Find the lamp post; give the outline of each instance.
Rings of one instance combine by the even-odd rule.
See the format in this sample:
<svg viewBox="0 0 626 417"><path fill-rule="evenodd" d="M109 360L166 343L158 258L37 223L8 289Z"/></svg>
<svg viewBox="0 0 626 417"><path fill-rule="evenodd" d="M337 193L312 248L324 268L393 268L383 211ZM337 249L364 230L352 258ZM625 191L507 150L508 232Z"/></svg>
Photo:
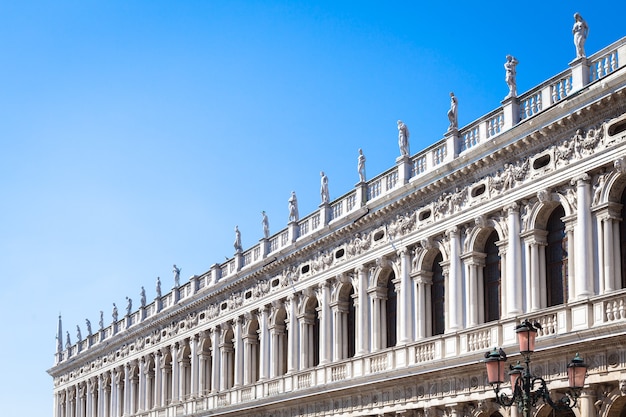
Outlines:
<svg viewBox="0 0 626 417"><path fill-rule="evenodd" d="M524 364L518 363L509 367L509 375L512 391L510 395L500 391L500 384L504 383L506 355L502 348L485 353L488 382L493 386L496 396L496 401L501 405L508 407L516 404L522 413L522 417L530 417L532 408L541 400L551 406L554 410L561 411L569 410L575 407L585 380L587 366L577 353L568 366L567 371L570 391L557 400L552 400L545 380L541 377L533 375L530 370L531 356L535 349L535 341L540 324L526 320L516 327L520 352L524 359Z"/></svg>

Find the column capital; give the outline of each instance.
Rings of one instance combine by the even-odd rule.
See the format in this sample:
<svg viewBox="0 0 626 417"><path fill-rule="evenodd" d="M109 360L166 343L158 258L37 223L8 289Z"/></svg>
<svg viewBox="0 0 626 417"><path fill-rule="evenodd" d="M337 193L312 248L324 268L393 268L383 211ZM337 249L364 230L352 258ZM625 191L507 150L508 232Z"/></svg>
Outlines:
<svg viewBox="0 0 626 417"><path fill-rule="evenodd" d="M579 175L572 178L570 182L571 185L576 185L580 187L580 186L587 185L590 183L591 179L590 175L586 173L583 173Z"/></svg>

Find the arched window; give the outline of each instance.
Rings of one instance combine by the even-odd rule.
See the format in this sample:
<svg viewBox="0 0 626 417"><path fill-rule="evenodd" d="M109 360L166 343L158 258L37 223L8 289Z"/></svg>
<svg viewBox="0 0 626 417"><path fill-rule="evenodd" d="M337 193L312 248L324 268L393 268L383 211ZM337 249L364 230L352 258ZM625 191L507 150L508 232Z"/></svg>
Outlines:
<svg viewBox="0 0 626 417"><path fill-rule="evenodd" d="M626 288L626 189L622 192L621 200L622 208L621 212L620 233L620 244L621 266L621 288Z"/></svg>
<svg viewBox="0 0 626 417"><path fill-rule="evenodd" d="M257 382L259 378L260 361L259 342L258 335L259 325L258 321L255 317L249 324L247 333L244 337L244 362L245 366L244 377L244 383L247 384Z"/></svg>
<svg viewBox="0 0 626 417"><path fill-rule="evenodd" d="M355 351L355 324L356 320L354 300L354 287L350 284L343 284L338 297L336 317L337 323L335 324L336 328L336 335L339 346L339 350L337 353L337 358L342 359L354 357Z"/></svg>
<svg viewBox="0 0 626 417"><path fill-rule="evenodd" d="M434 259L432 268L433 274L432 278L431 299L431 303L432 335L436 335L443 334L445 330L445 281L443 271L441 264L444 260L440 252Z"/></svg>
<svg viewBox="0 0 626 417"><path fill-rule="evenodd" d="M500 292L501 280L501 259L496 242L499 238L497 232L493 231L488 238L484 249L486 256L483 274L484 286L484 316L485 322L495 321L500 319L500 304L501 296Z"/></svg>
<svg viewBox="0 0 626 417"><path fill-rule="evenodd" d="M561 219L565 214L562 206L557 206L548 219L547 228L546 269L547 303L547 307L563 304L567 297L567 261L568 257L567 248L567 240L565 230L565 224Z"/></svg>
<svg viewBox="0 0 626 417"><path fill-rule="evenodd" d="M201 395L208 395L211 390L212 362L211 353L211 341L210 337L202 337L201 340L199 355L201 359L200 362L201 369L200 372L200 387L199 387Z"/></svg>
<svg viewBox="0 0 626 417"><path fill-rule="evenodd" d="M234 385L234 371L235 357L234 334L232 328L228 328L224 335L222 346L220 346L222 353L222 389L231 389Z"/></svg>
<svg viewBox="0 0 626 417"><path fill-rule="evenodd" d="M387 289L386 312L386 329L387 327L386 347L392 347L396 345L397 341L397 295L394 282L395 275L392 271L387 279Z"/></svg>
<svg viewBox="0 0 626 417"><path fill-rule="evenodd" d="M285 309L281 307L276 313L273 329L271 332L272 336L271 354L272 358L271 364L272 368L271 376L277 376L284 375L287 371L288 345L288 330L286 323L287 313Z"/></svg>
<svg viewBox="0 0 626 417"><path fill-rule="evenodd" d="M306 305L304 320L306 333L305 338L306 353L305 356L307 361L303 364L305 368L319 365L319 353L320 329L318 311L318 300L314 297L310 297Z"/></svg>

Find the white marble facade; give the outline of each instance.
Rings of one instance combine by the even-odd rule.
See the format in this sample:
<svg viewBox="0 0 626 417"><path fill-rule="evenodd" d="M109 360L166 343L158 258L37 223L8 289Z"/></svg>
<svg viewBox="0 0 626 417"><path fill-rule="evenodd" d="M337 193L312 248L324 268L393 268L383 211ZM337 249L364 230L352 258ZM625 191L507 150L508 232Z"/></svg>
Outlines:
<svg viewBox="0 0 626 417"><path fill-rule="evenodd" d="M184 416L471 416L517 416L518 410L497 406L481 360L486 350L501 345L514 352L516 323L527 317L542 323L533 370L548 380L554 396L566 388L565 365L577 351L590 365L586 385L578 406L570 413L578 417L621 417L626 409L626 362L626 71L626 42L624 38L593 55L575 60L566 72L519 96L510 94L500 107L469 126L444 132L444 138L419 154L401 155L391 169L369 181L362 179L353 191L302 218L293 215L287 227L249 249L237 248L235 257L186 282L108 325L72 345L57 344L56 362L49 372L54 379L54 417ZM533 412L540 417L552 415L548 406L540 405Z"/></svg>

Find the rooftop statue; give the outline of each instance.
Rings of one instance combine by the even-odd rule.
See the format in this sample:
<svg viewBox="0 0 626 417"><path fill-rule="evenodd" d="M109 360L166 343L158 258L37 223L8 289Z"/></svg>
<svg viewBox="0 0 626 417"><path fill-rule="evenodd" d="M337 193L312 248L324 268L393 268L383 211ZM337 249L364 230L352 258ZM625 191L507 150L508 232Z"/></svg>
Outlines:
<svg viewBox="0 0 626 417"><path fill-rule="evenodd" d="M82 341L82 337L81 332L79 325L76 326L77 334L77 343L80 343Z"/></svg>
<svg viewBox="0 0 626 417"><path fill-rule="evenodd" d="M113 303L113 307L112 316L114 322L117 322L118 320L118 311L117 307L115 303Z"/></svg>
<svg viewBox="0 0 626 417"><path fill-rule="evenodd" d="M180 268L177 268L176 264L173 265L173 266L174 280L174 288L178 288L180 285Z"/></svg>
<svg viewBox="0 0 626 417"><path fill-rule="evenodd" d="M511 55L506 55L506 61L504 65L505 71L505 80L507 84L509 89L509 94L504 98L517 97L516 74L516 66L518 63L517 59Z"/></svg>
<svg viewBox="0 0 626 417"><path fill-rule="evenodd" d="M140 296L141 307L145 307L146 305L146 295L144 287L142 285L141 289Z"/></svg>
<svg viewBox="0 0 626 417"><path fill-rule="evenodd" d="M324 204L329 203L330 200L329 195L328 183L328 179L324 172L322 171L320 172L321 180L320 192L321 198L321 202Z"/></svg>
<svg viewBox="0 0 626 417"><path fill-rule="evenodd" d="M236 252L238 252L242 251L241 234L238 228L238 226L236 226L235 229L235 235L234 248Z"/></svg>
<svg viewBox="0 0 626 417"><path fill-rule="evenodd" d="M92 335L92 331L91 324L89 319L86 319L86 325L88 336L90 336Z"/></svg>
<svg viewBox="0 0 626 417"><path fill-rule="evenodd" d="M161 286L160 277L157 277L156 286L156 298L161 298Z"/></svg>
<svg viewBox="0 0 626 417"><path fill-rule="evenodd" d="M400 150L401 156L409 156L409 131L407 126L400 120L397 121L398 133L398 142Z"/></svg>
<svg viewBox="0 0 626 417"><path fill-rule="evenodd" d="M297 200L297 198L295 192L296 191L292 191L291 195L288 201L289 215L289 221L298 221L299 219Z"/></svg>
<svg viewBox="0 0 626 417"><path fill-rule="evenodd" d="M66 331L66 342L65 347L66 349L70 349L71 347L71 342L70 338L69 331Z"/></svg>
<svg viewBox="0 0 626 417"><path fill-rule="evenodd" d="M448 118L450 123L448 130L449 131L458 129L458 117L457 110L458 102L453 92L450 92L450 108L447 113Z"/></svg>
<svg viewBox="0 0 626 417"><path fill-rule="evenodd" d="M262 216L262 224L263 228L264 238L269 238L270 233L268 216L267 215L265 211L263 211L261 212Z"/></svg>
<svg viewBox="0 0 626 417"><path fill-rule="evenodd" d="M357 167L359 176L359 182L365 182L366 180L366 176L365 165L366 159L363 153L362 149L359 149L358 163Z"/></svg>
<svg viewBox="0 0 626 417"><path fill-rule="evenodd" d="M101 331L104 327L104 323L103 312L101 309L100 313L99 326L99 327Z"/></svg>
<svg viewBox="0 0 626 417"><path fill-rule="evenodd" d="M584 47L589 32L589 28L586 22L578 12L574 14L575 22L573 26L572 32L574 36L574 43L576 48L577 58L586 57Z"/></svg>
<svg viewBox="0 0 626 417"><path fill-rule="evenodd" d="M126 297L127 303L126 312L127 316L131 314L132 308L132 299L128 297Z"/></svg>

